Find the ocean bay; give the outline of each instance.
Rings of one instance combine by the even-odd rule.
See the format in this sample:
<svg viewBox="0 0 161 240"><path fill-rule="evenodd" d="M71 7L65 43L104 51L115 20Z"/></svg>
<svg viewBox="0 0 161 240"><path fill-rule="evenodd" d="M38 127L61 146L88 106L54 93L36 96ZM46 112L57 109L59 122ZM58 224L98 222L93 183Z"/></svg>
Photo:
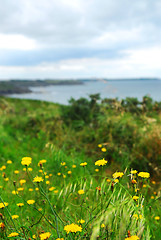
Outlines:
<svg viewBox="0 0 161 240"><path fill-rule="evenodd" d="M17 94L12 94L7 96L14 98L27 99L32 99L53 102L63 104L67 104L71 97L75 99L82 97L86 98L91 94L101 93L101 98L115 98L122 99L128 97L135 97L141 100L143 96L148 95L157 101L161 101L161 80L157 79L151 80L153 79L147 79L142 80L138 79L139 80L110 80L84 81L84 84L80 85L63 85L52 86L34 87L30 87L31 93Z"/></svg>

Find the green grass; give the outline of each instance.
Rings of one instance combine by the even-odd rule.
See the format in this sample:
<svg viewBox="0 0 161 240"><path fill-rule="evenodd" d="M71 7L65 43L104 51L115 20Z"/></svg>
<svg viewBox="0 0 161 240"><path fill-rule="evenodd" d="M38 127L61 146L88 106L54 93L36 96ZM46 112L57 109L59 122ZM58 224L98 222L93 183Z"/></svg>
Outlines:
<svg viewBox="0 0 161 240"><path fill-rule="evenodd" d="M160 239L161 232L160 221L155 219L156 216L161 217L160 212L161 207L160 196L160 181L159 174L161 163L160 157L161 135L161 114L154 109L141 113L140 106L134 114L134 108L130 109L124 106L120 109L110 108L102 103L91 108L90 102L86 101L86 109L89 103L88 118L81 115L87 112L79 111L76 117L71 105L67 106L39 101L0 98L0 167L1 171L0 182L0 203L7 202L8 206L1 208L0 233L1 239L35 239L41 239L41 233L50 232L50 239L62 238L67 239L95 239L122 240L128 237L128 234L132 236L137 235L141 240ZM67 234L63 227L74 222L83 228L81 232ZM141 171L148 171L151 175L151 179L141 179L136 173L136 178L129 172L132 168ZM31 171L24 171L21 160L25 156L32 157ZM100 167L95 166L95 161L103 158L109 161L106 166ZM117 183L111 174L121 170L124 174ZM37 175L43 177L43 182L33 184L33 180ZM38 164L41 159L47 159L42 169ZM20 233L14 238L8 237L11 232ZM32 199L36 202L32 205L26 204L28 199ZM107 150L103 153L97 144L101 144ZM25 179L26 183L21 186L20 179ZM79 166L83 162L88 162L86 167ZM12 215L19 215L17 219L11 220ZM74 102L74 107L85 107ZM133 200L134 195L140 196L137 201ZM24 203L23 207L18 207L16 203ZM84 189L84 194L79 195L78 191ZM136 179L136 184L132 184L131 179ZM7 164L8 160L12 160L12 164ZM82 218L84 223L78 223ZM99 169L98 173L94 169ZM16 175L15 170L19 171Z"/></svg>

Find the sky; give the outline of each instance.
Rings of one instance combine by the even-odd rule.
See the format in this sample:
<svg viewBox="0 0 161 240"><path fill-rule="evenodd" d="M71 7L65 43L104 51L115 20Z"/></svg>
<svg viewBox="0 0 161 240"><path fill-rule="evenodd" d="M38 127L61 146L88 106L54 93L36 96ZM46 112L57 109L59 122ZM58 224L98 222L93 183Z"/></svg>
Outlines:
<svg viewBox="0 0 161 240"><path fill-rule="evenodd" d="M125 0L44 0L4 0L0 7L0 79L43 79L47 78L56 79L70 78L74 79L79 78L112 78L161 77L161 0L137 0L133 1Z"/></svg>

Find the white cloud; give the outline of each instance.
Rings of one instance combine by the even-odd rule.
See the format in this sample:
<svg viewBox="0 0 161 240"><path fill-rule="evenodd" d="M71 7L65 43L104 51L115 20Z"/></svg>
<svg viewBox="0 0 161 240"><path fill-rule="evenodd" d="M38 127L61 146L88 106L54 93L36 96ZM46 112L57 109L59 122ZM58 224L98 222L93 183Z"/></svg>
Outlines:
<svg viewBox="0 0 161 240"><path fill-rule="evenodd" d="M33 39L30 39L22 35L18 34L0 34L0 49L8 49L27 50L31 50L37 48L37 45Z"/></svg>
<svg viewBox="0 0 161 240"><path fill-rule="evenodd" d="M21 67L11 67L1 66L0 68L1 78L13 78L16 76L20 78L26 78L27 75L29 79L30 78L47 78L45 77L54 78L68 78L91 77L116 78L123 77L142 77L146 76L153 77L161 76L160 61L161 63L161 48L159 45L158 47L149 49L144 48L139 50L129 50L125 52L125 57L120 59L104 59L92 58L74 59L70 59L56 62L52 63L43 63L35 66Z"/></svg>

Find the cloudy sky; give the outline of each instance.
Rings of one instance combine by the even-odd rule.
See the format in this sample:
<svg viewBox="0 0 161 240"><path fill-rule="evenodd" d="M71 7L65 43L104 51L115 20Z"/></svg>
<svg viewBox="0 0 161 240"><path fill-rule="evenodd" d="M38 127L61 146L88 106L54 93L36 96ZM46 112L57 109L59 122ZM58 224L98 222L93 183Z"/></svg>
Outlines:
<svg viewBox="0 0 161 240"><path fill-rule="evenodd" d="M137 0L133 1L127 0L46 0L4 0L0 7L0 79L17 78L74 78L97 77L101 78L154 77L161 77L161 0Z"/></svg>

